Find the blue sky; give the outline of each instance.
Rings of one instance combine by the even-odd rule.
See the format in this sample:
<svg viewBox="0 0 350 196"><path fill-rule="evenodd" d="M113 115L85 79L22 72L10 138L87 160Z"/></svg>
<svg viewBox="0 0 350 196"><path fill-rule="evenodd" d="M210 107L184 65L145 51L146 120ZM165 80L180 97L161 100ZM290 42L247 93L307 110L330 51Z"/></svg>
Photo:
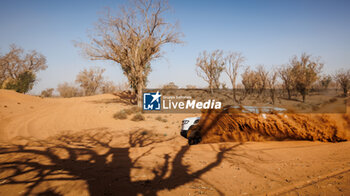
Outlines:
<svg viewBox="0 0 350 196"><path fill-rule="evenodd" d="M149 87L155 88L172 81L183 87L188 84L196 85L200 87L206 86L205 82L196 76L195 69L196 58L201 51L219 49L242 52L247 59L246 64L253 67L262 64L269 69L288 62L291 56L306 52L315 56L321 56L325 65L324 69L325 73L333 73L337 68L350 68L350 1L332 0L327 1L315 0L295 0L291 1L283 0L262 0L220 1L196 0L190 1L170 0L169 3L174 10L165 17L171 21L179 21L180 29L184 34L185 44L164 47L165 57L152 63L153 70L149 76ZM73 40L87 41L87 32L99 18L105 7L117 9L119 5L126 1L98 0L53 1L41 0L0 0L0 54L7 53L9 44L14 43L28 50L34 49L45 55L48 61L48 69L39 73L39 80L31 93L38 93L45 88L54 87L63 82L74 82L77 73L84 68L92 66L100 66L106 69L105 75L116 83L125 82L126 80L118 64L102 61L91 61L82 56L79 48L74 47ZM221 81L228 81L224 73Z"/></svg>

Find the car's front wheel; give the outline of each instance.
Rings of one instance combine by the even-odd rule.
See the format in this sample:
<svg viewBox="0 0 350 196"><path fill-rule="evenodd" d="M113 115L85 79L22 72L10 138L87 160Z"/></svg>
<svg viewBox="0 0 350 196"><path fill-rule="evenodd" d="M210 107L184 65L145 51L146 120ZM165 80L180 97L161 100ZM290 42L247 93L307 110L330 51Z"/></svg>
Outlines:
<svg viewBox="0 0 350 196"><path fill-rule="evenodd" d="M201 137L200 128L199 126L191 126L189 130L187 136L188 140L188 144L190 145L194 145L200 143L202 139Z"/></svg>

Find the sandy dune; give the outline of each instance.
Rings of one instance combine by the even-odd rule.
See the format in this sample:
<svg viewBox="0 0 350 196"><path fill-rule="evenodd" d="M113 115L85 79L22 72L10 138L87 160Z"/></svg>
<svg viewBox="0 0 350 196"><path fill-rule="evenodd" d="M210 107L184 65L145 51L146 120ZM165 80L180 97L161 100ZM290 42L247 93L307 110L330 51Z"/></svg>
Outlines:
<svg viewBox="0 0 350 196"><path fill-rule="evenodd" d="M168 122L162 122L155 119L158 115L146 114L146 121L136 122L129 120L117 120L112 117L115 112L131 106L112 95L101 95L77 98L40 98L0 89L0 195L267 195L350 195L350 142L330 143L302 141L279 141L238 143L234 142L203 144L188 147L186 140L179 135L181 119L195 114L172 114L162 115Z"/></svg>

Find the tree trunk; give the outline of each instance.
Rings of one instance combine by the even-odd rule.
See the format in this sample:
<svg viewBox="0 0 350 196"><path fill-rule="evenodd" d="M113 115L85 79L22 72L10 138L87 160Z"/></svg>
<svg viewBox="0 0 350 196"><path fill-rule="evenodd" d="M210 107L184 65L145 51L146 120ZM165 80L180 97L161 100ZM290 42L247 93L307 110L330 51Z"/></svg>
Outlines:
<svg viewBox="0 0 350 196"><path fill-rule="evenodd" d="M233 98L234 102L238 103L236 102L238 102L236 98L236 92L234 87L233 90Z"/></svg>
<svg viewBox="0 0 350 196"><path fill-rule="evenodd" d="M209 84L210 93L213 94L213 85L211 81Z"/></svg>
<svg viewBox="0 0 350 196"><path fill-rule="evenodd" d="M288 97L289 101L291 98L291 94L290 89L287 89Z"/></svg>
<svg viewBox="0 0 350 196"><path fill-rule="evenodd" d="M274 106L275 102L275 90L274 89L270 89L271 97L272 103Z"/></svg>
<svg viewBox="0 0 350 196"><path fill-rule="evenodd" d="M140 81L137 86L137 96L136 94L137 98L137 104L138 108L142 109L143 102L142 97L143 99L143 88L142 90L143 86L142 81Z"/></svg>
<svg viewBox="0 0 350 196"><path fill-rule="evenodd" d="M344 88L343 89L344 97L347 97L347 90L348 92L347 87L346 87Z"/></svg>

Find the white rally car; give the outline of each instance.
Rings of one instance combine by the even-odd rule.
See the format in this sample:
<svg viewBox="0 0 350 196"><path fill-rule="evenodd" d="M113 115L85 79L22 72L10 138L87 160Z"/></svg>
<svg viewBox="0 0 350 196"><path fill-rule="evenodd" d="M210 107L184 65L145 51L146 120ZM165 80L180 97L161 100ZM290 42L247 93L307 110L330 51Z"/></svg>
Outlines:
<svg viewBox="0 0 350 196"><path fill-rule="evenodd" d="M198 123L200 119L200 117L189 117L191 118L187 118L182 121L182 126L180 134L184 137L187 138L187 134L190 128L194 125L198 124Z"/></svg>

